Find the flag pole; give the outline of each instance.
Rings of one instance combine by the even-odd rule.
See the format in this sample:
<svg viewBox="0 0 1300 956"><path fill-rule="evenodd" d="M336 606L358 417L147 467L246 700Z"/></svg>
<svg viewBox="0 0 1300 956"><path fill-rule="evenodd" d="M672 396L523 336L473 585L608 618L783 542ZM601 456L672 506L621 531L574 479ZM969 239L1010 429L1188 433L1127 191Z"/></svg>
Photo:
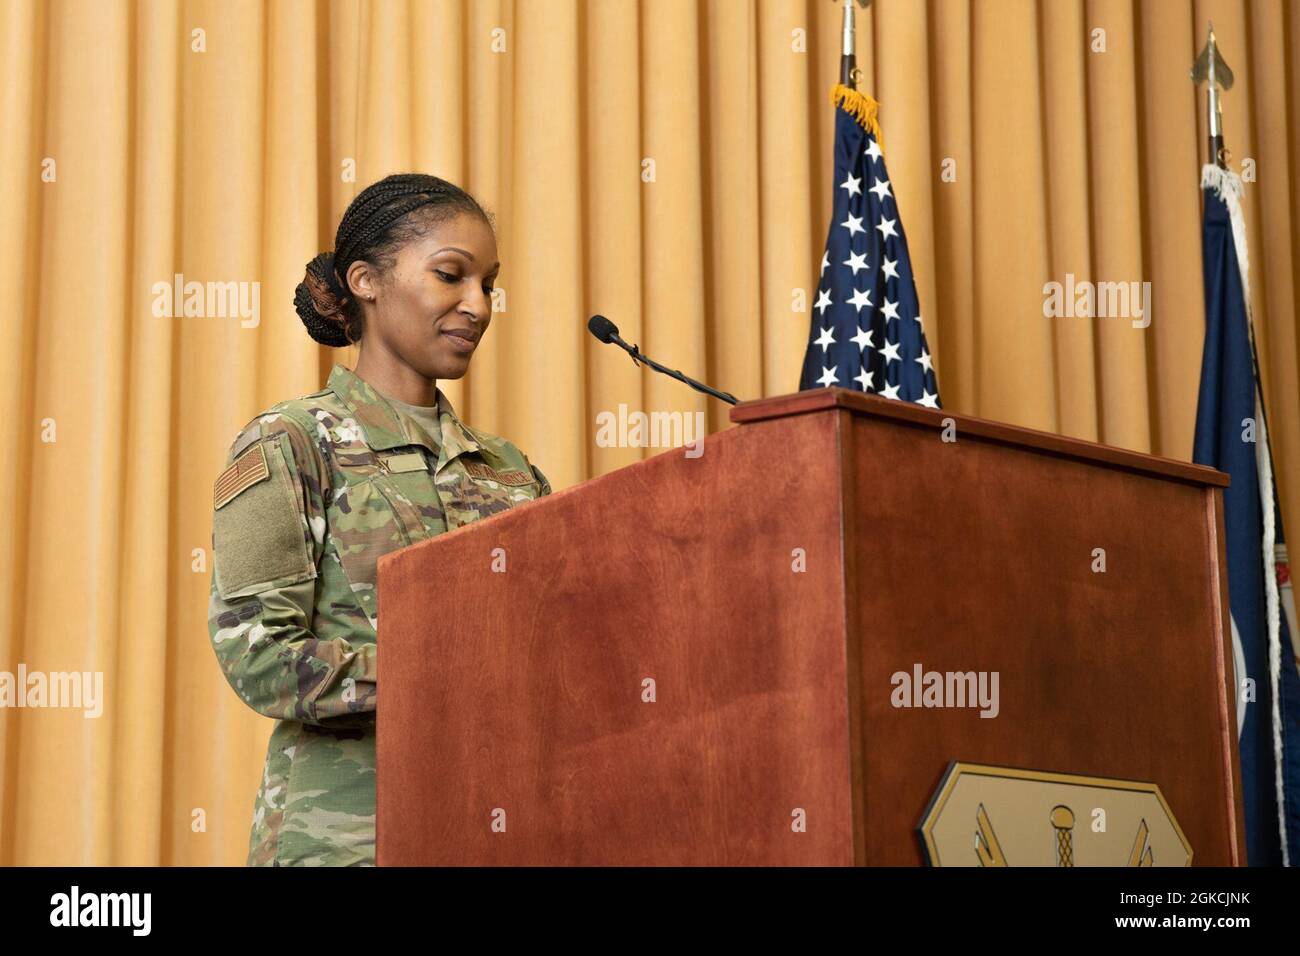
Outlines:
<svg viewBox="0 0 1300 956"><path fill-rule="evenodd" d="M1219 53L1212 23L1209 27L1207 43L1199 55L1191 71L1192 82L1198 85L1204 81L1207 85L1207 122L1209 153L1209 162L1225 170L1230 155L1224 144L1219 90L1228 91L1233 87L1234 75Z"/></svg>
<svg viewBox="0 0 1300 956"><path fill-rule="evenodd" d="M854 0L842 0L843 7L841 65L839 82L831 88L831 104L841 106L874 136L879 147L883 150L884 146L883 137L877 121L878 102L858 89L857 84L863 73L856 65L855 48L855 17ZM857 4L865 10L872 0L856 0ZM841 0L832 0L838 4Z"/></svg>
<svg viewBox="0 0 1300 956"><path fill-rule="evenodd" d="M856 67L855 48L855 11L853 7L854 0L843 0L842 50L840 76L840 84L855 89L862 72ZM857 0L858 4L864 9L870 4L871 0Z"/></svg>

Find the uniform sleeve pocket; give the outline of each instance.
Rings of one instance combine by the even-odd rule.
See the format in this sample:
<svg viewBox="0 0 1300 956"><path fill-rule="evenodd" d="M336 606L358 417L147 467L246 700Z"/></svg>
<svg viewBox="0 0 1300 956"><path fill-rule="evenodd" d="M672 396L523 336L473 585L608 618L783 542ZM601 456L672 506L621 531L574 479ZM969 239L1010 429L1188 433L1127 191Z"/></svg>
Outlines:
<svg viewBox="0 0 1300 956"><path fill-rule="evenodd" d="M316 577L309 528L286 456L282 435L260 439L242 452L218 478L214 488L213 553L215 578L219 595L224 599L249 595L274 587L283 587Z"/></svg>

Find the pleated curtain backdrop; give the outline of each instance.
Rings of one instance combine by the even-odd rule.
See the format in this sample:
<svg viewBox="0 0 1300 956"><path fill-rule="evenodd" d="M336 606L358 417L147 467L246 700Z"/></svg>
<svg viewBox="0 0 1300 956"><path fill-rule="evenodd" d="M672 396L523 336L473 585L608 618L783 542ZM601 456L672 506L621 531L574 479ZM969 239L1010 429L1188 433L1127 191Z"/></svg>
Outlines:
<svg viewBox="0 0 1300 956"><path fill-rule="evenodd" d="M443 175L471 191L497 215L505 299L467 379L441 386L468 421L517 442L561 489L659 450L597 447L595 415L607 410L707 411L710 429L726 427L726 409L596 343L583 328L590 313L605 313L652 356L748 399L796 389L815 281L830 210L833 114L827 93L838 74L840 6L827 0L312 0L165 2L3 0L0 4L0 283L14 297L10 347L0 352L0 418L10 423L8 515L0 555L0 669L103 672L103 716L58 709L0 711L0 864L242 864L270 721L245 708L222 679L206 635L212 484L236 430L269 404L319 389L332 362L356 359L312 344L290 305L307 260L330 247L339 216L358 189L394 171ZM1210 20L1238 81L1223 103L1233 166L1254 171L1245 186L1256 328L1286 527L1300 541L1300 423L1295 278L1300 250L1300 9L1285 0L878 0L857 19L861 88L879 99L889 164L946 408L1180 459L1190 458L1203 331L1199 174L1204 155L1203 97L1187 76ZM1075 280L1151 282L1152 323L1043 317L1044 285ZM156 289L186 280L237 284L247 308L187 317Z"/></svg>

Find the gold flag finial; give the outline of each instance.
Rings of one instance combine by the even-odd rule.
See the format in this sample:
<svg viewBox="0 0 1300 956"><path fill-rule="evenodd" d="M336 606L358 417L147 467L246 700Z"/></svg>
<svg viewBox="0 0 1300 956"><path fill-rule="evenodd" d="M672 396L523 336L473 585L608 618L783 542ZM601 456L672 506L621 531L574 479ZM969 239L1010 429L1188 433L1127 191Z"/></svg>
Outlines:
<svg viewBox="0 0 1300 956"><path fill-rule="evenodd" d="M1207 84L1207 123L1210 157L1211 162L1223 168L1227 166L1228 152L1224 146L1220 94L1220 90L1227 91L1232 88L1234 81L1233 73L1220 54L1212 22L1208 30L1207 42L1190 71L1192 81L1198 85L1203 82Z"/></svg>

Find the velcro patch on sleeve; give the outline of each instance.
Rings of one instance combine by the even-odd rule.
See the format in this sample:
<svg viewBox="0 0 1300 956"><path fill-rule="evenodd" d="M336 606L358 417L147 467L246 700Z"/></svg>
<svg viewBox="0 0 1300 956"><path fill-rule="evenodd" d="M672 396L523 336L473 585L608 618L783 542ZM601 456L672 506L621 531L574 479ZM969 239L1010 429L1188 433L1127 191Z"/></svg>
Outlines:
<svg viewBox="0 0 1300 956"><path fill-rule="evenodd" d="M533 475L528 472L519 470L499 472L482 463L474 462L467 462L465 468L470 477L492 480L504 485L513 486L518 486L530 484L535 480Z"/></svg>
<svg viewBox="0 0 1300 956"><path fill-rule="evenodd" d="M224 471L218 477L214 485L214 510L219 510L246 489L270 476L263 446L259 441L242 454Z"/></svg>
<svg viewBox="0 0 1300 956"><path fill-rule="evenodd" d="M290 469L287 433L259 442L239 458L250 460L230 483L226 502L213 513L213 560L215 581L219 597L227 600L294 584L316 577L315 557L301 488Z"/></svg>

